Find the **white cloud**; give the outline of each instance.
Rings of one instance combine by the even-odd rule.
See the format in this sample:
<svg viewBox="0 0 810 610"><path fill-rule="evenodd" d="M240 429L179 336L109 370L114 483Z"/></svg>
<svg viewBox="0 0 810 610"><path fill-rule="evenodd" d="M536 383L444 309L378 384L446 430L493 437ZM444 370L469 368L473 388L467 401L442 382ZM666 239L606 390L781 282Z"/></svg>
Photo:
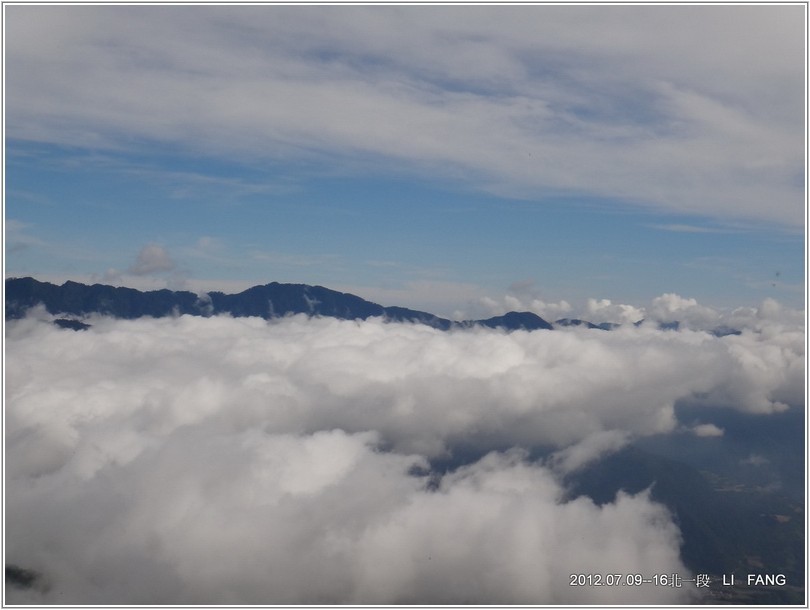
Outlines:
<svg viewBox="0 0 810 610"><path fill-rule="evenodd" d="M514 7L16 7L7 13L6 52L8 133L13 138L121 150L135 141L168 142L193 152L255 159L257 155L297 158L304 153L350 166L358 160L461 179L474 188L532 196L568 191L628 200L656 209L803 226L802 188L795 178L802 173L803 139L804 39L800 6Z"/></svg>
<svg viewBox="0 0 810 610"><path fill-rule="evenodd" d="M605 323L632 325L643 320L650 324L679 322L679 327L685 329L711 331L724 327L735 330L749 329L760 333L764 332L777 333L785 330L803 327L804 311L788 309L773 299L766 299L759 307L730 310L717 309L701 304L695 298L686 298L674 293L666 293L654 298L646 306L614 302L605 298L587 298L584 303L570 303L564 300L557 302L545 301L531 294L529 289L516 294L507 294L498 298L484 296L471 300L471 309L459 313L468 318L478 318L504 314L508 311L531 311L552 322L563 317L582 319L596 324Z"/></svg>
<svg viewBox="0 0 810 610"><path fill-rule="evenodd" d="M752 453L746 458L740 461L741 464L753 466L759 466L764 465L770 463L768 459L761 455Z"/></svg>
<svg viewBox="0 0 810 610"><path fill-rule="evenodd" d="M719 313L711 308L700 305L694 298L685 298L673 293L666 293L658 297L654 298L648 311L648 316L655 321L664 323L678 321L685 327L696 329L710 329L719 323Z"/></svg>
<svg viewBox="0 0 810 610"><path fill-rule="evenodd" d="M682 224L655 224L650 226L659 230L680 233L721 233L726 232L723 230L701 226Z"/></svg>
<svg viewBox="0 0 810 610"><path fill-rule="evenodd" d="M565 474L571 473L596 460L625 446L629 440L629 435L623 431L615 430L608 430L590 435L580 442L552 454L551 459L551 464L555 471Z"/></svg>
<svg viewBox="0 0 810 610"><path fill-rule="evenodd" d="M406 474L421 458L376 451L374 434L324 431L309 435L274 435L261 430L199 425L177 428L158 444L149 433L140 432L141 453L122 462L105 455L93 475L75 471L71 462L60 471L34 479L12 478L8 495L7 556L46 575L50 588L45 592L8 590L11 600L24 603L249 604L537 603L680 602L689 600L689 591L653 587L615 587L610 591L569 587L571 572L686 572L678 557L679 534L667 511L644 495L618 497L615 503L598 507L585 498L562 504L562 489L546 469L524 462L520 453L492 454L445 477L436 491L426 491L423 478ZM80 444L85 453L102 450Z"/></svg>
<svg viewBox="0 0 810 610"><path fill-rule="evenodd" d="M677 547L678 534L668 515L642 495L631 497L620 494L615 503L598 508L585 498L561 504L557 501L562 490L546 470L518 462L516 454L491 455L446 477L435 494L422 494L398 509L384 525L369 527L360 543L363 573L357 598L387 600L399 603L419 604L425 589L437 603L535 604L640 602L657 598L656 592L609 590L569 586L571 573L603 573L607 565L637 566L640 571L647 565L678 565L672 550ZM690 592L660 592L663 598L687 602ZM638 531L627 537L626 518L638 524ZM588 557L585 548L596 553Z"/></svg>
<svg viewBox="0 0 810 610"><path fill-rule="evenodd" d="M672 407L677 400L703 400L745 410L773 411L780 401L803 400L803 333L751 333L719 339L702 332L664 332L642 327L608 332L440 332L424 326L295 317L269 322L257 318L189 317L119 321L93 317L90 331L57 330L41 312L6 326L6 561L42 573L48 589L8 590L15 601L42 603L677 603L680 590L655 588L595 590L568 586L568 572L656 571L686 573L678 558L678 533L667 513L644 496L625 497L599 508L583 498L565 503L557 475L575 470L636 436L678 430ZM492 454L446 475L432 491L426 478L412 474L460 445L474 446L483 454L491 448L554 446L558 451L547 465L528 462L521 449Z"/></svg>
<svg viewBox="0 0 810 610"><path fill-rule="evenodd" d="M144 246L139 252L136 261L129 269L129 273L137 276L141 276L172 271L177 267L166 249L158 244L151 243Z"/></svg>
<svg viewBox="0 0 810 610"><path fill-rule="evenodd" d="M716 424L707 423L703 424L696 425L692 428L692 432L697 436L702 437L719 437L724 435L724 430L715 425Z"/></svg>
<svg viewBox="0 0 810 610"><path fill-rule="evenodd" d="M736 403L739 408L750 412L765 413L784 411L791 404L802 404L804 399L804 330L784 330L774 337L766 333L745 332L739 336L730 336L723 339L731 360L725 380L705 395L702 400L708 402L718 400L724 403Z"/></svg>
<svg viewBox="0 0 810 610"><path fill-rule="evenodd" d="M644 310L631 305L614 303L609 299L598 299L588 298L586 306L584 316L589 321L596 324L607 322L609 323L628 324L633 324L645 318Z"/></svg>

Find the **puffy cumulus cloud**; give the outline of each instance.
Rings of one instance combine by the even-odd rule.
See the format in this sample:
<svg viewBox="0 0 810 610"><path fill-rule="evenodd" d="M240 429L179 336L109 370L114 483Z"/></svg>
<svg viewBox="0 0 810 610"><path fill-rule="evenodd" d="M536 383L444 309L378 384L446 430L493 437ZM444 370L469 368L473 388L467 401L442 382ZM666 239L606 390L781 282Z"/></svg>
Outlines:
<svg viewBox="0 0 810 610"><path fill-rule="evenodd" d="M102 412L113 407L104 395L118 390L115 413L136 412L145 407L161 414L159 426L183 425L210 416L249 426L259 423L272 432L312 432L335 426L353 432L376 430L396 450L434 456L471 435L494 446L548 444L563 448L599 431L622 430L636 434L659 433L674 429L673 404L679 399L707 399L753 411L768 411L764 406L802 403L804 348L800 329L773 336L750 332L720 339L698 332L665 333L649 328L624 328L607 333L580 330L504 333L483 329L443 332L424 326L297 317L269 323L261 319L217 317L209 319L186 317L129 321L95 320L92 332L75 335L58 332L32 318L9 327L8 396L20 395L22 417L42 420L52 426L67 424L91 407ZM82 401L62 400L72 393L80 393ZM226 413L220 408L225 395L231 404ZM68 402L53 414L54 401ZM44 376L22 374L40 370Z"/></svg>
<svg viewBox="0 0 810 610"><path fill-rule="evenodd" d="M718 437L724 435L724 430L714 424L708 423L702 424L695 425L692 429L693 434L700 437Z"/></svg>
<svg viewBox="0 0 810 610"><path fill-rule="evenodd" d="M615 303L609 299L588 298L584 304L572 304L565 300L557 302L549 301L533 296L508 294L499 300L488 297L480 300L480 305L492 315L500 315L509 311L530 311L540 316L550 322L563 318L576 318L586 320L595 324L607 323L618 324L633 324L645 318L646 314L646 308L627 304Z"/></svg>
<svg viewBox="0 0 810 610"><path fill-rule="evenodd" d="M639 434L666 432L674 427L673 402L695 392L709 392L725 378L716 363L730 360L727 346L702 333L681 334L664 341L656 330L627 329L601 335L570 332L501 333L482 329L443 333L425 326L388 324L375 320L364 323L298 317L270 324L260 319L200 318L188 317L125 321L97 320L91 334L67 335L21 323L10 330L9 343L15 350L8 363L10 396L20 396L19 416L50 428L70 428L91 409L94 414L159 413L148 425L167 430L211 417L245 426L259 425L271 432L311 432L336 427L353 432L376 430L395 450L438 456L464 438L495 447L507 444L567 446L599 431L617 429ZM26 363L47 375L27 378L19 369ZM47 355L40 351L44 342L51 346ZM22 338L27 331L42 338Z"/></svg>
<svg viewBox="0 0 810 610"><path fill-rule="evenodd" d="M629 437L677 430L673 406L678 399L707 400L753 411L801 399L803 352L801 337L748 332L720 339L699 331L664 332L644 327L597 333L583 329L506 333L485 329L441 333L425 326L292 317L270 322L255 318L181 317L127 321L96 318L84 333L57 329L42 312L6 326L6 554L8 562L41 575L42 587L8 590L13 602L44 603L675 603L678 589L568 587L569 572L686 572L678 558L678 532L665 510L645 496L622 496L599 508L584 498L567 501L557 477L621 446ZM467 444L486 456L441 476L430 472L430 460ZM543 445L557 449L548 462L529 462L522 451Z"/></svg>
<svg viewBox="0 0 810 610"><path fill-rule="evenodd" d="M741 329L741 335L722 337L729 361L723 380L707 393L693 396L692 400L697 403L713 403L728 404L752 413L768 413L784 411L791 405L804 404L805 394L805 327L804 312L787 308L772 299L767 299L757 308L741 308L721 313L717 319L720 326Z"/></svg>
<svg viewBox="0 0 810 610"><path fill-rule="evenodd" d="M805 318L804 311L787 308L772 298L766 298L757 308L739 308L732 311L728 317L728 324L737 325L742 328L750 328L773 338L786 331L791 331L804 328Z"/></svg>
<svg viewBox="0 0 810 610"><path fill-rule="evenodd" d="M652 320L663 323L679 321L685 327L696 329L705 329L710 328L719 322L720 316L718 312L712 308L701 305L693 298L685 298L673 293L666 293L653 299L647 314Z"/></svg>
<svg viewBox="0 0 810 610"><path fill-rule="evenodd" d="M57 472L38 478L10 477L7 512L7 555L48 580L44 589L8 590L11 600L18 603L97 604L167 604L432 603L677 602L687 600L686 591L617 587L609 591L569 586L569 574L580 572L686 572L678 557L679 533L666 510L645 495L623 496L599 508L586 498L561 503L562 490L546 469L526 462L520 453L492 454L443 478L436 490L428 490L424 478L407 473L425 464L423 458L376 451L374 433L349 434L336 430L306 435L269 434L257 428L240 430L200 425L177 428L160 443L141 432L142 452L128 461L107 460L90 476L70 460Z"/></svg>
<svg viewBox="0 0 810 610"><path fill-rule="evenodd" d="M564 300L555 303L541 297L536 282L532 279L514 282L509 285L507 294L499 301L492 299L481 299L480 304L486 307L490 315L501 315L509 311L530 311L551 322L570 316L573 310L571 304Z"/></svg>
<svg viewBox="0 0 810 610"><path fill-rule="evenodd" d="M738 336L724 337L723 341L729 361L723 379L707 393L692 398L697 402L729 404L739 409L754 413L768 413L784 411L791 405L804 404L804 375L805 367L804 334L801 329L785 330L775 336L768 332L761 333L745 332Z"/></svg>
<svg viewBox="0 0 810 610"><path fill-rule="evenodd" d="M646 306L620 303L604 298L589 298L583 303L572 304L565 300L557 302L544 300L532 294L531 285L519 291L510 286L510 293L498 298L484 296L472 301L470 311L458 312L457 318L478 318L501 315L509 311L531 311L552 322L564 317L582 319L596 324L607 323L630 325L642 321L652 326L677 322L679 328L704 331L727 330L750 330L775 336L784 332L804 328L805 312L788 308L768 297L758 307L742 307L731 310L714 308L701 304L694 298L689 298L673 293L666 293L652 299Z"/></svg>
<svg viewBox="0 0 810 610"><path fill-rule="evenodd" d="M608 299L598 299L589 298L585 308L585 317L590 321L596 324L603 323L633 324L643 319L645 315L644 310L635 307L631 305L621 304L614 304Z"/></svg>
<svg viewBox="0 0 810 610"><path fill-rule="evenodd" d="M688 601L690 592L660 592L614 588L596 593L592 587L569 587L572 573L603 574L609 565L646 571L652 565L678 565L677 549L679 534L665 510L649 501L648 495L628 496L620 493L615 503L598 508L586 497L562 504L554 499L561 491L547 471L517 461L515 453L504 455L493 454L444 478L435 494L421 494L395 512L383 526L368 527L360 544L364 578L360 582L360 598L389 600L414 604L424 599L423 590L437 603L510 603L517 604L550 603L632 603L650 599ZM624 537L631 522L637 522L639 531ZM582 540L596 555L588 557L583 552ZM469 568L460 574L453 568L466 564ZM425 520L425 514L436 515L437 519ZM397 549L393 559L391 549Z"/></svg>
<svg viewBox="0 0 810 610"><path fill-rule="evenodd" d="M166 248L156 243L149 243L142 247L138 254L134 263L123 272L114 268L110 268L100 276L100 280L105 283L130 287L136 287L142 290L157 290L167 288L174 290L183 290L187 288L188 271L180 267L172 257ZM93 273L93 281L99 279Z"/></svg>
<svg viewBox="0 0 810 610"><path fill-rule="evenodd" d="M572 307L567 301L563 300L556 302L548 302L538 298L533 298L525 302L514 296L507 295L504 299L507 311L530 311L551 322L564 317L568 317L572 311ZM495 314L507 313L505 311Z"/></svg>
<svg viewBox="0 0 810 610"><path fill-rule="evenodd" d="M647 306L640 306L613 302L609 299L601 299L589 298L583 307L575 306L568 306L569 315L576 316L597 324L605 322L628 325L644 320L648 324L656 325L677 322L679 328L700 331L732 330L736 331L749 330L770 339L786 333L797 331L803 332L805 321L805 311L791 309L770 298L765 299L758 307L742 307L731 310L714 308L700 303L695 298L689 298L673 293L666 293L652 299ZM568 305L564 300L562 304Z"/></svg>
<svg viewBox="0 0 810 610"><path fill-rule="evenodd" d="M140 276L172 271L177 267L166 249L158 244L151 243L144 246L140 251L135 262L128 270L133 275Z"/></svg>

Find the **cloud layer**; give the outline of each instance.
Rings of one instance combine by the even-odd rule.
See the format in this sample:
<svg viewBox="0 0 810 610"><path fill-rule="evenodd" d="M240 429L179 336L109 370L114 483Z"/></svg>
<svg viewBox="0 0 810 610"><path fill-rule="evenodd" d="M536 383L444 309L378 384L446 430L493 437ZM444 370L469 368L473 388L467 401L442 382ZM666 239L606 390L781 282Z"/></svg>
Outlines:
<svg viewBox="0 0 810 610"><path fill-rule="evenodd" d="M279 320L183 317L124 321L97 318L88 332L62 331L33 316L6 326L6 561L42 575L33 589L8 588L9 602L83 603L676 603L689 600L687 588L569 587L570 573L687 573L678 555L679 533L666 510L641 493L598 507L585 497L568 502L558 477L621 446L632 436L676 430L672 405L681 399L766 413L803 400L803 334L754 332L719 339L700 331L663 332L642 327L610 332L572 330L503 333L486 329L444 333L422 326L295 317ZM473 446L478 451L465 465L442 476L430 470L430 460ZM542 446L556 450L546 461L531 461L525 450Z"/></svg>
<svg viewBox="0 0 810 610"><path fill-rule="evenodd" d="M552 322L562 318L581 319L597 324L604 323L627 325L643 322L653 325L678 323L678 328L694 330L711 331L724 328L738 330L746 329L757 332L766 331L771 334L786 329L795 330L803 328L804 311L785 307L770 297L765 299L756 307L740 307L732 309L717 309L701 304L694 298L683 297L675 293L665 293L653 298L647 306L617 303L607 299L588 298L582 303L570 303L564 300L557 303L544 301L526 290L521 294L508 294L498 300L487 296L470 299L468 310L457 312L456 319L467 319L501 315L509 311L530 311Z"/></svg>
<svg viewBox="0 0 810 610"><path fill-rule="evenodd" d="M730 219L765 220L796 228L802 225L804 22L801 6L509 7L16 7L7 11L7 126L9 138L118 151L131 149L133 142L167 145L190 152L263 160L339 159L345 170L375 164L463 179L471 186L502 194L523 195L588 194L665 210Z"/></svg>

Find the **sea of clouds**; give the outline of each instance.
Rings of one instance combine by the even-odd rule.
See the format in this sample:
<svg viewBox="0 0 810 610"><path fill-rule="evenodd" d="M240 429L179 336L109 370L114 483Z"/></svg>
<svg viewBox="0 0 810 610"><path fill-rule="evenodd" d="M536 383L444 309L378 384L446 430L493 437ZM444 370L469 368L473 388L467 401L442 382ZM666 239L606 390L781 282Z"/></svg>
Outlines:
<svg viewBox="0 0 810 610"><path fill-rule="evenodd" d="M128 321L97 317L84 332L56 328L41 311L6 325L6 562L37 574L31 586L6 588L8 603L103 604L457 604L678 603L690 601L690 587L569 587L571 573L688 573L679 555L680 534L671 514L646 493L619 496L606 505L567 496L563 477L640 436L684 430L676 418L675 403L720 405L766 416L804 402L804 317L768 303L735 313L740 334L720 338L699 330L662 331L651 325L626 326L611 332L578 328L510 333L480 328L445 332L418 325L296 316L279 319L186 316ZM462 453L471 457L444 473L432 466ZM711 436L713 422L703 421L693 433ZM529 451L545 447L542 459Z"/></svg>

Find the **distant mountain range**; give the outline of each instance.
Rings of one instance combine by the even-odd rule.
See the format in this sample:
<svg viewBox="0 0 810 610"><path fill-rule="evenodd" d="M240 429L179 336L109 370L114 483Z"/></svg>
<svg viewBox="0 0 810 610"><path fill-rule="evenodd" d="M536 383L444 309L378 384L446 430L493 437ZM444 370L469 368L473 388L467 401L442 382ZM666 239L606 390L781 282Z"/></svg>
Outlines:
<svg viewBox="0 0 810 610"><path fill-rule="evenodd" d="M442 330L480 326L508 330L551 330L556 327L583 326L590 329L611 330L620 325L610 323L594 324L585 320L565 318L552 323L531 312L510 312L503 315L481 320L452 321L427 312L394 306L385 307L351 294L311 285L272 283L254 286L236 294L213 292L198 294L188 291L172 291L167 289L148 291L99 284L87 285L69 280L60 286L27 277L5 279L5 320L21 319L34 306L42 304L50 314L68 317L54 320L62 328L81 330L90 327L78 319L95 313L125 319L179 315L209 316L223 314L239 317L254 316L269 319L298 314L353 320L380 317L388 321L420 323ZM736 330L723 327L714 332L717 336L740 333ZM675 321L660 328L677 330L679 324Z"/></svg>
<svg viewBox="0 0 810 610"><path fill-rule="evenodd" d="M553 325L532 312L512 312L488 319L456 322L426 312L400 307L385 307L351 294L339 292L321 286L273 283L255 286L236 294L210 292L200 295L187 291L172 291L167 289L151 291L97 284L89 285L68 281L60 286L26 277L6 279L5 284L5 316L7 320L22 318L33 307L41 303L50 314L80 318L92 314L101 314L126 319L133 319L145 316L158 317L184 314L202 316L229 314L235 317L255 316L268 319L294 314L302 314L351 320L381 317L388 321L421 323L441 330L470 327L478 325L509 330L525 330L552 329ZM56 321L62 328L83 329L86 325L75 319L64 319Z"/></svg>

